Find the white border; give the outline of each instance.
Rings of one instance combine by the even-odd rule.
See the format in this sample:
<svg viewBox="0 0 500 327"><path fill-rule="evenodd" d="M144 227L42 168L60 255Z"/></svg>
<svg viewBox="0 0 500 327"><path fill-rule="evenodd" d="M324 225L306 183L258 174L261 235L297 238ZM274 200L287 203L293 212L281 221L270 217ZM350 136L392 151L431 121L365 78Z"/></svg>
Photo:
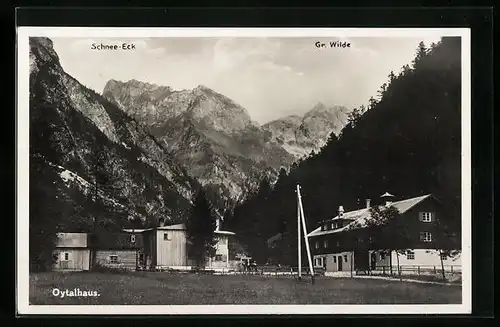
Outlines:
<svg viewBox="0 0 500 327"><path fill-rule="evenodd" d="M170 315L213 314L443 314L466 314L471 313L471 187L471 108L470 97L471 93L470 76L470 30L466 28L305 28L103 28L65 27L18 27L17 32L18 73L17 140L17 249L16 253L17 265L17 313L21 315L26 314L98 314L140 315L166 314ZM462 304L458 305L214 305L129 305L98 306L94 305L29 305L29 246L28 242L29 220L29 57L29 40L31 36L46 37L97 37L101 38L120 37L124 38L145 37L415 37L424 38L430 36L462 36L462 234Z"/></svg>

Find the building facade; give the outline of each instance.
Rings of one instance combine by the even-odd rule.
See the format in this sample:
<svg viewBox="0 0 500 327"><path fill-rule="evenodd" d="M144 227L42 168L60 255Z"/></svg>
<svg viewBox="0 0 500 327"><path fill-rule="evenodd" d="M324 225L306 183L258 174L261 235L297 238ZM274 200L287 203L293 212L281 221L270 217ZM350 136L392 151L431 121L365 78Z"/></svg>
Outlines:
<svg viewBox="0 0 500 327"><path fill-rule="evenodd" d="M380 234L369 232L371 215L369 199L364 208L345 213L341 205L337 216L332 219L321 222L319 226L308 235L310 241L314 265L318 267L324 267L327 272L350 271L367 271L395 267L399 260L399 266L417 266L423 269L441 266L440 249L452 247L452 242L446 242L446 236L439 227L440 219L444 219L444 214L440 202L431 194L394 202L388 201L383 205L376 207L383 208L394 207L399 211L400 215L397 221L392 221L388 224L398 224L408 231L403 243L395 244L397 236L392 237L385 235L383 240L376 238L381 238ZM461 266L460 255L453 258L446 257L443 263L449 268L454 265L456 270ZM402 253L390 249L400 249L407 249Z"/></svg>
<svg viewBox="0 0 500 327"><path fill-rule="evenodd" d="M100 266L128 270L142 270L144 266L143 243L143 235L138 232L125 232L121 233L111 233L104 235L97 239L94 247L95 255L95 264Z"/></svg>
<svg viewBox="0 0 500 327"><path fill-rule="evenodd" d="M190 269L196 263L188 257L187 244L188 246L187 236L187 232L185 224L177 224L175 225L163 226L146 230L143 232L144 238L144 254L146 265L150 269ZM226 231L217 230L214 232L217 240L215 257L207 259L207 268L229 268L229 237L236 234Z"/></svg>
<svg viewBox="0 0 500 327"><path fill-rule="evenodd" d="M187 248L188 244L186 228L184 224L178 224L146 229L125 229L119 233L90 234L86 233L59 233L57 243L53 253L55 260L52 270L59 271L65 270L72 271L89 270L93 267L99 266L130 270L191 269L195 264L194 260L189 260ZM217 229L214 233L217 240L214 257L207 259L206 268L215 269L227 269L234 266L230 260L229 246L230 238L234 233Z"/></svg>
<svg viewBox="0 0 500 327"><path fill-rule="evenodd" d="M55 248L53 251L54 262L52 267L54 271L84 271L89 270L91 266L90 261L90 250L88 247L88 233L58 233Z"/></svg>

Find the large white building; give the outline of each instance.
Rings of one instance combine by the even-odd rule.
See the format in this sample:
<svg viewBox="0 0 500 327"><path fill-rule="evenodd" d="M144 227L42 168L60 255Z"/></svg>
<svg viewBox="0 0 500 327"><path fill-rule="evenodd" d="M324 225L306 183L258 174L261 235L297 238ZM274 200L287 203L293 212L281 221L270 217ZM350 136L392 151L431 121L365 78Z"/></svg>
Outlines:
<svg viewBox="0 0 500 327"><path fill-rule="evenodd" d="M324 267L327 272L384 270L397 269L398 259L400 267L413 268L420 271L441 269L441 250L436 240L440 239L441 248L444 235L440 231L437 224L444 216L441 204L436 198L429 194L393 202L388 200L381 207L392 206L399 210L401 222L407 225L412 234L409 238L405 253L397 255L396 251L389 252L377 248L377 241L370 237L365 239L362 235L367 235L361 232L366 226L367 221L371 218L370 203L368 199L365 207L357 210L345 212L342 205L336 217L321 222L317 228L308 234L315 267ZM460 251L456 250L454 257L443 257L443 264L446 270L461 270L461 264ZM383 197L389 197L392 195L386 193Z"/></svg>

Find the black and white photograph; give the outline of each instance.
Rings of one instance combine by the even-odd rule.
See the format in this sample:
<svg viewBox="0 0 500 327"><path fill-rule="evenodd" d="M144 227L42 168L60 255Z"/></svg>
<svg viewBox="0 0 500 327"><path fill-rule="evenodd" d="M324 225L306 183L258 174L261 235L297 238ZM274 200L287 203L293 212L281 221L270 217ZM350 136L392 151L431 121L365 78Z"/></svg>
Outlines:
<svg viewBox="0 0 500 327"><path fill-rule="evenodd" d="M470 43L468 29L372 29L162 28L22 28L18 32L18 186L24 200L18 203L17 235L18 303L20 312L43 314L88 313L146 314L305 313L471 313Z"/></svg>

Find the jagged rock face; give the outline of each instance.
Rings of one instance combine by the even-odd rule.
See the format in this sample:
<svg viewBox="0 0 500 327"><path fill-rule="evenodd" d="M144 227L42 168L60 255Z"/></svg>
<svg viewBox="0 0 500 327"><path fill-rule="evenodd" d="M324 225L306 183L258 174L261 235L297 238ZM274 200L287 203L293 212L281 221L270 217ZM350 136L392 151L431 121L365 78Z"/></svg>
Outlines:
<svg viewBox="0 0 500 327"><path fill-rule="evenodd" d="M258 125L252 121L246 110L228 98L211 90L205 86L201 85L192 90L172 91L171 87L157 85L131 80L125 83L114 80L110 80L106 85L103 92L103 96L116 102L125 112L152 127L163 127L164 122L181 114L188 116L195 122L204 124L213 130L230 134L239 132L250 126Z"/></svg>
<svg viewBox="0 0 500 327"><path fill-rule="evenodd" d="M107 209L120 211L122 215L136 215L142 219L183 221L192 204L193 191L198 185L177 162L164 146L132 118L98 94L82 85L63 70L50 40L46 38L30 38L30 157L42 158L47 167L58 174L51 174L65 180L65 191L69 200L77 204L75 198L88 197L88 185L97 185L99 190L97 198ZM82 210L80 217L85 216L86 212ZM53 185L63 185L55 180Z"/></svg>
<svg viewBox="0 0 500 327"><path fill-rule="evenodd" d="M274 177L281 166L286 166L292 163L293 157L280 146L269 141L269 136L257 123L252 121L246 110L230 99L204 86L199 86L192 90L174 91L167 87L148 84L135 81L121 82L110 80L104 88L103 96L120 107L125 112L139 121L165 146L169 149L186 168L189 173L206 187L212 189L212 201L218 202L217 207L222 208L234 204L237 198L241 198L248 192L254 190L264 176ZM134 93L129 92L134 87ZM135 91L138 87L142 91Z"/></svg>
<svg viewBox="0 0 500 327"><path fill-rule="evenodd" d="M345 107L339 106L334 106L328 107L321 103L319 103L309 111L302 117L294 115L285 117L268 123L262 126L263 130L269 133L271 141L280 145L297 159L298 159L308 154L312 151L319 151L326 142L332 132L338 136L343 127L348 123L348 111Z"/></svg>

